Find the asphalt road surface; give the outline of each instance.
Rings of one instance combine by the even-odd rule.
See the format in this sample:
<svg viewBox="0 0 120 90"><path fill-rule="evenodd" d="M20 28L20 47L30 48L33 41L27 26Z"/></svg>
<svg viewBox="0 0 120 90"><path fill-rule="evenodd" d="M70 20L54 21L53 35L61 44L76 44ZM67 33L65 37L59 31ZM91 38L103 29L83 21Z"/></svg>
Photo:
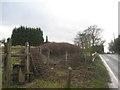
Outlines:
<svg viewBox="0 0 120 90"><path fill-rule="evenodd" d="M2 69L1 65L0 66L0 90L1 90L2 86L2 75L1 71ZM0 64L2 63L2 53L0 51Z"/></svg>
<svg viewBox="0 0 120 90"><path fill-rule="evenodd" d="M119 77L118 70L119 72L118 68L119 64L118 66L118 61L120 63L119 59L119 55L115 54L100 54L100 56L109 73L112 83L109 83L109 87L112 88L118 88L120 83L118 83L119 81Z"/></svg>

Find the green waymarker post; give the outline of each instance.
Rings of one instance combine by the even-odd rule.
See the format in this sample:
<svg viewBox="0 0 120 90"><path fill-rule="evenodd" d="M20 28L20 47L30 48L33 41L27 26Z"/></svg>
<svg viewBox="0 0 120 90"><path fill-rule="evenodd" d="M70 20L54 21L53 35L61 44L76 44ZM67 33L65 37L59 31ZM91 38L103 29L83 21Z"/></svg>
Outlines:
<svg viewBox="0 0 120 90"><path fill-rule="evenodd" d="M83 34L78 34L81 36L85 36L84 32Z"/></svg>
<svg viewBox="0 0 120 90"><path fill-rule="evenodd" d="M78 35L82 37L86 35L87 34L83 33ZM89 54L92 55L92 53ZM90 52L92 51L91 49ZM85 50L85 52L86 52L86 51Z"/></svg>
<svg viewBox="0 0 120 90"><path fill-rule="evenodd" d="M78 35L82 37L85 36L85 33L81 33L83 34L80 34Z"/></svg>
<svg viewBox="0 0 120 90"><path fill-rule="evenodd" d="M78 35L82 36L81 37L85 36L87 34L83 33ZM82 53L84 52L81 53L84 55L84 56L85 58L85 54ZM86 52L85 50L84 53L87 53Z"/></svg>

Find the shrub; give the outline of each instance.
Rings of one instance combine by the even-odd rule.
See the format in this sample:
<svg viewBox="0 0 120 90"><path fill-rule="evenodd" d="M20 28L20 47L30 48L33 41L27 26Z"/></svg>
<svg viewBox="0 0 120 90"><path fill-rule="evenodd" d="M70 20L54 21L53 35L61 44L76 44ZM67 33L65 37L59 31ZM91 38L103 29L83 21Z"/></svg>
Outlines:
<svg viewBox="0 0 120 90"><path fill-rule="evenodd" d="M41 48L42 46L42 53L46 55L47 55L48 50L50 49L50 55L53 56L59 56L64 55L66 51L70 54L73 53L78 53L79 49L77 46L67 43L61 43L49 42L51 43L47 43L40 46Z"/></svg>

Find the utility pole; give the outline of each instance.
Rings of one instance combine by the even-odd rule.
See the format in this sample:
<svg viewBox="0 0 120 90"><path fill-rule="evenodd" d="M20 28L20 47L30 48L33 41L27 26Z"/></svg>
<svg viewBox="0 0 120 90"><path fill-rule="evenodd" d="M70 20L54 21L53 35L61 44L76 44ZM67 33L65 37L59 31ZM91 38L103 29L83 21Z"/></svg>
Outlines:
<svg viewBox="0 0 120 90"><path fill-rule="evenodd" d="M115 34L113 32L113 36L115 42Z"/></svg>
<svg viewBox="0 0 120 90"><path fill-rule="evenodd" d="M83 43L82 39L84 38L81 38L82 51L82 53L81 53L84 57L85 58L86 51L85 40ZM81 37L83 37L87 34L83 33L78 35ZM86 62L86 59L85 60Z"/></svg>
<svg viewBox="0 0 120 90"><path fill-rule="evenodd" d="M113 47L115 43L115 34L113 32L113 40L114 38L113 43ZM115 52L114 50L113 53Z"/></svg>

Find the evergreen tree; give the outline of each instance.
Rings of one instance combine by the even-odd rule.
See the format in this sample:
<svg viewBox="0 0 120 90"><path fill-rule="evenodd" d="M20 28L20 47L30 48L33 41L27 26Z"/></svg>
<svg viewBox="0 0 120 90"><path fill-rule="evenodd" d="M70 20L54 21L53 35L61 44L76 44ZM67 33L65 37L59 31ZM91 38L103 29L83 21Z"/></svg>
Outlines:
<svg viewBox="0 0 120 90"><path fill-rule="evenodd" d="M109 51L120 54L120 36L119 34L118 38L114 39L114 41L111 41L109 44Z"/></svg>
<svg viewBox="0 0 120 90"><path fill-rule="evenodd" d="M17 28L15 28L13 29L12 36L11 35L12 41L12 45L25 45L25 42L30 42L28 43L32 46L36 46L42 44L44 41L43 35L43 31L39 28L33 28L21 26Z"/></svg>
<svg viewBox="0 0 120 90"><path fill-rule="evenodd" d="M50 42L48 40L48 36L46 36L46 40L45 43L46 43Z"/></svg>

